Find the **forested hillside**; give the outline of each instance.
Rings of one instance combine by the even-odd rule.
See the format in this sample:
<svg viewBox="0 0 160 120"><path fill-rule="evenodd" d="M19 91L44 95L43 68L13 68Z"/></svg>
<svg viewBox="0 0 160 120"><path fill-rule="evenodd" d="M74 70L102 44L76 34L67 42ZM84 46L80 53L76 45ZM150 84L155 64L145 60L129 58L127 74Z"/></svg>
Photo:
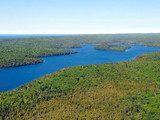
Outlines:
<svg viewBox="0 0 160 120"><path fill-rule="evenodd" d="M79 47L81 47L81 44L106 44L111 43L130 44L145 45L149 46L160 47L160 34L107 34L101 35L78 35L60 36L40 37L36 37L16 38L10 38L0 39L0 68L7 67L18 66L32 64L43 62L43 60L37 57L43 56L60 55L76 53L76 51L64 49L60 49L62 48ZM103 45L103 49L120 50L124 50L124 48L120 48L119 46L115 46L111 48L104 46Z"/></svg>
<svg viewBox="0 0 160 120"><path fill-rule="evenodd" d="M150 53L139 56L136 60L132 61L123 62L106 64L100 64L83 66L79 66L63 69L52 74L47 75L30 83L24 85L15 90L11 91L5 92L0 93L0 119L12 120L19 119L43 119L49 120L52 119L63 119L67 120L76 119L123 119L127 120L150 119L158 120L160 117L160 73L160 52L156 52L154 53Z"/></svg>
<svg viewBox="0 0 160 120"><path fill-rule="evenodd" d="M39 57L49 56L56 55L64 55L69 54L76 53L76 51L65 49L46 48L21 48L17 49L17 48L12 49L7 48L3 49L0 49L0 68L6 67L19 66L33 64L39 63L43 62L43 59L39 58L36 57Z"/></svg>

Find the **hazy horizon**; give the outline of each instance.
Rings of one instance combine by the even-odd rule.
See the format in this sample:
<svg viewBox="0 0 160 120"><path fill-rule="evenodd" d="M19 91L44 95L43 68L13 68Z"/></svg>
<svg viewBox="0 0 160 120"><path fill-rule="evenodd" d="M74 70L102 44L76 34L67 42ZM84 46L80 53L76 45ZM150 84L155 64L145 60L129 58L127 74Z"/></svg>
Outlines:
<svg viewBox="0 0 160 120"><path fill-rule="evenodd" d="M66 33L62 34L61 33L57 34L51 33L47 34L41 33L35 34L37 33L32 33L24 34L26 33L18 34L11 34L13 33L9 34L1 34L0 32L0 35L94 35L98 34L96 35L110 34L160 34L160 32L155 33L157 32L153 33L155 32L149 32L151 33L145 32L147 33L88 33L82 34L84 33L75 34L77 33L73 34L75 33L71 34L66 34L68 33L64 34Z"/></svg>

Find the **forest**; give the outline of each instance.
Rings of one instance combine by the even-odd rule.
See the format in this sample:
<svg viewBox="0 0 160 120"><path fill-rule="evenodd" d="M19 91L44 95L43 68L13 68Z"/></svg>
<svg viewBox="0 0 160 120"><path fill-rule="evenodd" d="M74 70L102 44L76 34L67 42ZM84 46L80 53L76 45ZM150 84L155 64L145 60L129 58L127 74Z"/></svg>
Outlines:
<svg viewBox="0 0 160 120"><path fill-rule="evenodd" d="M40 57L56 55L62 55L75 53L78 51L75 51L67 49L68 48L77 47L81 47L82 44L98 44L98 46L94 48L109 50L114 50L123 51L128 48L121 46L117 46L115 45L111 47L110 44L108 47L108 44L112 43L121 44L129 44L144 45L156 47L160 47L160 41L159 43L160 34L98 34L96 35L78 35L58 36L38 37L34 37L14 38L6 38L0 39L0 68L9 67L21 66L23 65L34 64L43 62L43 61Z"/></svg>
<svg viewBox="0 0 160 120"><path fill-rule="evenodd" d="M118 45L111 45L104 43L105 44L101 44L94 47L95 49L102 50L106 50L119 51L123 52L132 47L128 46Z"/></svg>
<svg viewBox="0 0 160 120"><path fill-rule="evenodd" d="M130 61L114 63L100 64L80 66L73 67L62 69L54 73L45 76L24 85L14 90L0 93L0 119L5 120L21 120L25 119L40 120L60 119L69 120L81 119L85 120L92 119L111 119L130 120L149 119L158 120L160 117L160 64L160 52L156 52L152 53L149 53L138 56L134 61ZM131 34L111 35L86 35L64 36L44 37L18 38L0 39L0 63L1 67L9 67L42 62L44 61L38 57L52 55L59 55L76 53L76 51L69 50L70 47L81 47L82 44L97 44L106 49L110 43L123 44L133 44L160 47L160 34ZM120 46L116 46L113 50L119 50ZM123 48L123 50L127 48Z"/></svg>
<svg viewBox="0 0 160 120"><path fill-rule="evenodd" d="M138 56L135 61L130 61L114 63L89 65L72 67L60 70L54 73L45 76L41 78L24 85L12 91L4 92L0 93L0 119L12 119L63 119L67 120L76 119L119 119L134 120L141 119L151 119L158 120L160 117L160 100L160 74L160 52L153 53L149 53Z"/></svg>
<svg viewBox="0 0 160 120"><path fill-rule="evenodd" d="M47 48L32 48L28 49L24 48L17 49L17 48L12 49L6 48L8 49L4 48L6 49L0 49L0 68L7 67L12 67L26 65L39 63L43 62L43 59L39 58L36 57L42 57L56 55L63 55L76 53L76 51L71 50L67 49L63 49Z"/></svg>

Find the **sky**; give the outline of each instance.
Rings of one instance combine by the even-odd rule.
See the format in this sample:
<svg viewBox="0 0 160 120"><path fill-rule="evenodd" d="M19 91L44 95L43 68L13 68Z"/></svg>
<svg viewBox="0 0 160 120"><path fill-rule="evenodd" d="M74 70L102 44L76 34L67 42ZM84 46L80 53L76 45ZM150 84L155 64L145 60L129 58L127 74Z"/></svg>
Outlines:
<svg viewBox="0 0 160 120"><path fill-rule="evenodd" d="M96 34L117 33L160 33L160 0L0 0L0 34Z"/></svg>

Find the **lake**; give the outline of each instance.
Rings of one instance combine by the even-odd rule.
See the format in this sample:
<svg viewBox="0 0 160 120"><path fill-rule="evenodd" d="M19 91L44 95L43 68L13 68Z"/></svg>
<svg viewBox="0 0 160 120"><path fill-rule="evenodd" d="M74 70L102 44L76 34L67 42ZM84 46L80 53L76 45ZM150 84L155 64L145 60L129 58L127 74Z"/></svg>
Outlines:
<svg viewBox="0 0 160 120"><path fill-rule="evenodd" d="M138 55L151 52L160 51L160 49L151 47L135 45L127 45L132 47L124 52L121 52L105 50L97 50L93 47L97 45L82 45L82 48L70 48L70 49L78 51L78 53L69 55L54 56L46 57L41 57L43 58L45 62L43 63L32 65L17 67L8 68L0 69L0 92L5 91L11 90L16 88L24 84L32 81L33 80L43 76L47 74L52 73L60 69L69 67L73 66L82 65L96 64L103 63L110 63L123 61L134 60Z"/></svg>

